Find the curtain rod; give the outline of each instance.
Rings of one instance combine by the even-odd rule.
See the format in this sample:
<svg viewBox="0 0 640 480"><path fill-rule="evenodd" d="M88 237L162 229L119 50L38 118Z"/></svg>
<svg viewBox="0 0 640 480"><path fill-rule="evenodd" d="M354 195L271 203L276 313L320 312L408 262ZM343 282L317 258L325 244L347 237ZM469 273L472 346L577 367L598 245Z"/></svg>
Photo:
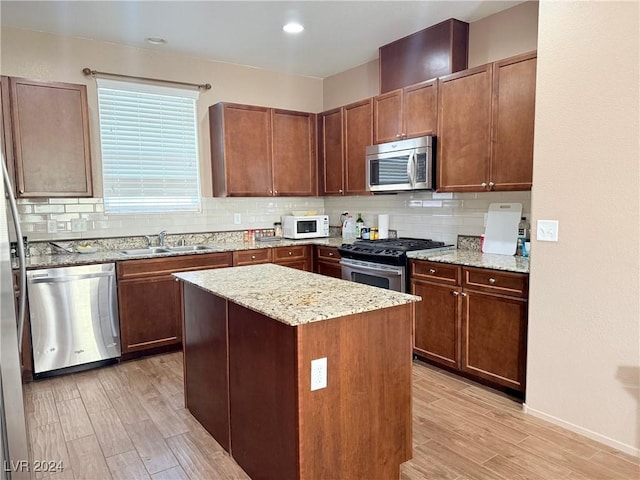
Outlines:
<svg viewBox="0 0 640 480"><path fill-rule="evenodd" d="M203 84L199 84L176 81L134 76L104 72L93 70L89 68L84 68L82 71L85 76L90 76L94 77L99 76L116 78L140 80L151 82L154 82L196 88L200 90L208 90L212 88L209 83Z"/></svg>

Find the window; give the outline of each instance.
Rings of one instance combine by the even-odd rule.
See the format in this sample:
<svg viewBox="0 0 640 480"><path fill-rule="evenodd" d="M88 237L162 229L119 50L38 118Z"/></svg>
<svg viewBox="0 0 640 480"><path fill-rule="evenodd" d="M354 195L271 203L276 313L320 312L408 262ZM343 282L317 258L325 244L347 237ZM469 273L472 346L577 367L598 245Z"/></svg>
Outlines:
<svg viewBox="0 0 640 480"><path fill-rule="evenodd" d="M97 79L105 213L155 213L200 211L200 194L196 110L197 91L101 79Z"/></svg>

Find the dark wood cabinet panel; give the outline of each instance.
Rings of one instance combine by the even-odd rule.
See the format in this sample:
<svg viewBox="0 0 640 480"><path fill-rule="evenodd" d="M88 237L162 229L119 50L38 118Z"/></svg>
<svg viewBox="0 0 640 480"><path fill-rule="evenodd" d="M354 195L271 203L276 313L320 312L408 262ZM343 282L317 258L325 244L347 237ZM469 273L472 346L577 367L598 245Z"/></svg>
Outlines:
<svg viewBox="0 0 640 480"><path fill-rule="evenodd" d="M14 191L14 194L17 195L16 191L14 159L13 152L13 140L11 124L10 92L9 87L9 78L5 76L0 76L0 140L2 143L2 150Z"/></svg>
<svg viewBox="0 0 640 480"><path fill-rule="evenodd" d="M501 296L466 290L463 300L462 370L482 378L519 391L524 391L525 383L526 342L527 322L527 303L524 299Z"/></svg>
<svg viewBox="0 0 640 480"><path fill-rule="evenodd" d="M403 132L407 138L411 138L428 135L436 135L437 131L437 98L438 84L437 80L431 80L407 87L403 89Z"/></svg>
<svg viewBox="0 0 640 480"><path fill-rule="evenodd" d="M279 110L272 110L272 136L273 156L272 160L273 174L273 195L281 195L313 196L317 194L316 141L316 115L308 113Z"/></svg>
<svg viewBox="0 0 640 480"><path fill-rule="evenodd" d="M320 114L319 119L319 142L320 146L319 167L321 173L320 192L323 195L344 195L345 164L344 159L344 143L343 108L338 108Z"/></svg>
<svg viewBox="0 0 640 480"><path fill-rule="evenodd" d="M233 251L233 266L252 265L254 264L271 263L272 259L271 248L266 248L262 249L255 249L239 251Z"/></svg>
<svg viewBox="0 0 640 480"><path fill-rule="evenodd" d="M347 194L369 194L366 188L366 172L365 155L366 147L373 143L373 127L372 123L373 103L373 99L368 99L363 101L354 103L344 107L346 177L345 182L345 189Z"/></svg>
<svg viewBox="0 0 640 480"><path fill-rule="evenodd" d="M528 294L528 275L515 273L476 268L464 268L463 285L464 288L478 290L499 295L506 295L527 298Z"/></svg>
<svg viewBox="0 0 640 480"><path fill-rule="evenodd" d="M441 78L438 90L438 179L437 190L442 191L483 191L487 189L489 181L489 166L491 154L490 134L491 130L491 90L492 70L490 64Z"/></svg>
<svg viewBox="0 0 640 480"><path fill-rule="evenodd" d="M312 271L312 267L311 246L308 245L304 246L277 247L272 249L272 256L273 262L280 265L307 271Z"/></svg>
<svg viewBox="0 0 640 480"><path fill-rule="evenodd" d="M403 91L399 89L374 97L374 143L380 143L389 142L404 138L403 121Z"/></svg>
<svg viewBox="0 0 640 480"><path fill-rule="evenodd" d="M437 363L456 369L460 367L460 291L459 287L414 280L412 284L412 293L422 297L422 302L415 303L414 348L415 352Z"/></svg>
<svg viewBox="0 0 640 480"><path fill-rule="evenodd" d="M342 278L340 260L341 257L337 248L336 247L320 246L314 246L314 271L317 273L336 278Z"/></svg>
<svg viewBox="0 0 640 480"><path fill-rule="evenodd" d="M231 444L230 435L229 410L228 349L227 301L189 284L183 284L185 334L184 338L185 404L189 410L225 450L229 453Z"/></svg>
<svg viewBox="0 0 640 480"><path fill-rule="evenodd" d="M391 142L397 140L435 134L437 129L437 79L434 79L374 97L374 143Z"/></svg>
<svg viewBox="0 0 640 480"><path fill-rule="evenodd" d="M12 129L17 195L21 197L56 197L63 196L88 197L92 195L92 179L87 98L85 85L51 82L45 82L9 77L11 108L11 125Z"/></svg>
<svg viewBox="0 0 640 480"><path fill-rule="evenodd" d="M491 190L530 190L532 183L533 150L535 111L536 52L533 52L493 63L492 122L492 156L490 178Z"/></svg>
<svg viewBox="0 0 640 480"><path fill-rule="evenodd" d="M122 350L123 354L148 351L160 347L180 347L182 340L182 305L180 285L171 274L175 272L227 267L233 265L231 252L217 253L125 261L117 263L118 296Z"/></svg>
<svg viewBox="0 0 640 480"><path fill-rule="evenodd" d="M269 108L225 103L219 103L209 107L212 170L214 191L214 196L272 196L271 137L271 116Z"/></svg>
<svg viewBox="0 0 640 480"><path fill-rule="evenodd" d="M182 315L179 285L172 276L161 276L155 277L119 281L118 295L121 331L122 353L128 353L158 347L181 343L181 321Z"/></svg>
<svg viewBox="0 0 640 480"><path fill-rule="evenodd" d="M379 51L380 65L380 93L385 93L440 76L466 69L468 64L468 48L469 24L452 18L380 47Z"/></svg>
<svg viewBox="0 0 640 480"><path fill-rule="evenodd" d="M422 261L411 261L411 278L416 279L432 281L436 281L452 285L460 285L460 267L453 265L434 262Z"/></svg>

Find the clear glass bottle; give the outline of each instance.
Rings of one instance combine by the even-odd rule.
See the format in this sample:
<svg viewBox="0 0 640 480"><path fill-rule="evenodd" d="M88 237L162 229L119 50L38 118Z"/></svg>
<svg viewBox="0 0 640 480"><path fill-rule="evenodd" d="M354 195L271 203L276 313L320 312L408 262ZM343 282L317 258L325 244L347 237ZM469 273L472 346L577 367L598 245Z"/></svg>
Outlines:
<svg viewBox="0 0 640 480"><path fill-rule="evenodd" d="M282 231L282 226L281 222L275 222L274 225L274 233L275 237L282 237L283 232Z"/></svg>

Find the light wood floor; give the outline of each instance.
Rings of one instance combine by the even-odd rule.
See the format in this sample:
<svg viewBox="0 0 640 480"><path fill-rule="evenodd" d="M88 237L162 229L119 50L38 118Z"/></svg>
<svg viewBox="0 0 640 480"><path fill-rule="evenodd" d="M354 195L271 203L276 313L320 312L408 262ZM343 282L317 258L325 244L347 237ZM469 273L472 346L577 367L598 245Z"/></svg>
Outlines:
<svg viewBox="0 0 640 480"><path fill-rule="evenodd" d="M38 473L37 478L97 480L102 479L248 479L246 475L189 413L183 406L182 359L180 352L125 363L115 366L31 383L25 386L25 399L32 460L62 461L65 470L52 474ZM413 374L414 396L414 458L402 466L400 479L462 479L639 479L640 475L638 460L568 431L521 413L520 405L490 390L421 363L414 363Z"/></svg>

